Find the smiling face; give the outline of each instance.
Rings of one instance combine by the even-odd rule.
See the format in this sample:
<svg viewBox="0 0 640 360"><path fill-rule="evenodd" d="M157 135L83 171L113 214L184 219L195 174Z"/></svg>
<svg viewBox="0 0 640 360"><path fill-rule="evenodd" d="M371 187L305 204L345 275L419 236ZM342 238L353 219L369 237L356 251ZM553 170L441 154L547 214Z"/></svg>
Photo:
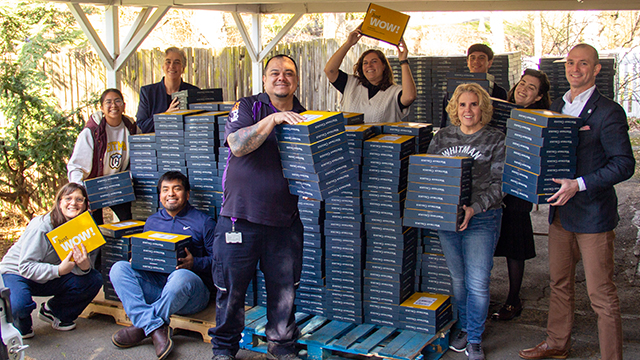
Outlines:
<svg viewBox="0 0 640 360"><path fill-rule="evenodd" d="M464 134L471 134L476 132L484 126L481 124L482 114L478 97L474 92L464 92L459 96L457 112L458 116L461 123L460 127Z"/></svg>
<svg viewBox="0 0 640 360"><path fill-rule="evenodd" d="M492 64L493 60L489 60L488 55L483 52L479 51L475 51L467 56L467 64L469 69L471 73L487 73Z"/></svg>
<svg viewBox="0 0 640 360"><path fill-rule="evenodd" d="M362 68L363 74L370 83L374 85L378 85L382 81L385 67L382 60L378 56L375 52L371 52L364 57L362 64Z"/></svg>
<svg viewBox="0 0 640 360"><path fill-rule="evenodd" d="M263 76L263 82L265 91L271 98L275 97L283 99L292 97L298 86L298 78L295 65L288 57L278 57L270 60Z"/></svg>
<svg viewBox="0 0 640 360"><path fill-rule="evenodd" d="M113 91L110 91L103 97L101 105L101 109L106 120L109 125L115 126L119 125L122 120L122 116L124 112L126 104L119 94Z"/></svg>
<svg viewBox="0 0 640 360"><path fill-rule="evenodd" d="M576 47L568 53L565 65L565 73L567 80L570 84L571 90L574 96L586 90L595 85L595 79L601 68L601 65L597 63L597 54L593 49L586 47Z"/></svg>
<svg viewBox="0 0 640 360"><path fill-rule="evenodd" d="M161 185L160 192L160 201L167 212L172 216L176 216L186 205L189 199L189 194L184 187L181 181L177 179L173 180L164 180Z"/></svg>
<svg viewBox="0 0 640 360"><path fill-rule="evenodd" d="M184 64L180 53L174 51L170 51L166 54L162 69L166 78L175 81L179 80L183 73L185 68L186 64Z"/></svg>
<svg viewBox="0 0 640 360"><path fill-rule="evenodd" d="M59 208L61 212L67 220L72 219L84 212L87 208L86 200L81 190L77 189L70 194L61 197L59 203Z"/></svg>
<svg viewBox="0 0 640 360"><path fill-rule="evenodd" d="M539 79L533 76L528 75L524 75L518 83L514 92L514 98L516 104L523 107L527 107L532 104L540 100L543 96L539 94L539 89L541 84Z"/></svg>

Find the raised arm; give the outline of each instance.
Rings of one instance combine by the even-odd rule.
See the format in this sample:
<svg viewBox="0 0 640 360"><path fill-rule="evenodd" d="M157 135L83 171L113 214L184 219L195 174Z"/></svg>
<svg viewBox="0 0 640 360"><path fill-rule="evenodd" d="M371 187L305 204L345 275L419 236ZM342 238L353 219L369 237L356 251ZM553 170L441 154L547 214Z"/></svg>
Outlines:
<svg viewBox="0 0 640 360"><path fill-rule="evenodd" d="M362 35L360 30L361 26L359 26L351 32L348 37L344 44L334 53L325 66L324 71L326 75L330 82L335 82L337 78L339 73L339 69L344 58L350 49L352 47L357 43Z"/></svg>
<svg viewBox="0 0 640 360"><path fill-rule="evenodd" d="M408 63L404 63L401 65L402 81L402 95L400 101L403 105L407 107L411 105L415 100L417 96L417 92L416 87L411 71L410 67ZM404 40L402 38L398 46L398 57L400 61L407 60L408 56L408 49Z"/></svg>
<svg viewBox="0 0 640 360"><path fill-rule="evenodd" d="M273 130L275 126L284 123L295 124L303 120L303 116L291 111L285 112L278 112L267 116L255 124L247 127L242 128L228 135L227 140L229 147L234 156L239 157L246 155L254 151L261 146Z"/></svg>

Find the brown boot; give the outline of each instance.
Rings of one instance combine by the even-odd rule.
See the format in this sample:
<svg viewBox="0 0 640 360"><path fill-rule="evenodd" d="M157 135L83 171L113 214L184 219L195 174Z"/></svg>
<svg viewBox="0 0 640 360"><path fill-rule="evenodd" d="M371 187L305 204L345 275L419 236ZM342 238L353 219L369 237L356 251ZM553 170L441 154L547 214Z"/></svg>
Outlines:
<svg viewBox="0 0 640 360"><path fill-rule="evenodd" d="M173 343L170 336L170 328L166 325L164 325L159 328L153 331L150 335L153 341L154 346L158 359L161 360L165 359L172 350L173 348Z"/></svg>
<svg viewBox="0 0 640 360"><path fill-rule="evenodd" d="M131 347L136 345L146 338L144 330L140 328L134 326L130 326L121 329L112 335L112 341L115 346L122 348L126 348Z"/></svg>

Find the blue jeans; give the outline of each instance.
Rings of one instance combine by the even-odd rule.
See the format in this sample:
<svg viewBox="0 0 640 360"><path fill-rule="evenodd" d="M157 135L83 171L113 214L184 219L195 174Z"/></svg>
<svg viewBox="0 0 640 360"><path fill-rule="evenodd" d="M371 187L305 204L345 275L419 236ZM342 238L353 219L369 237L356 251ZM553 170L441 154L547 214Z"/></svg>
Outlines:
<svg viewBox="0 0 640 360"><path fill-rule="evenodd" d="M135 327L142 328L147 335L170 321L169 317L173 314L188 315L204 310L209 303L210 293L200 277L190 270L184 269L175 270L169 275L160 273L136 270L131 268L131 264L127 261L119 261L112 266L109 276L116 292L121 301L126 312Z"/></svg>
<svg viewBox="0 0 640 360"><path fill-rule="evenodd" d="M267 322L265 331L268 342L268 351L275 356L287 355L295 351L294 345L299 333L295 320L294 301L296 288L300 280L302 265L303 226L298 218L290 227L275 227L257 224L239 218L235 225L235 229L242 233L242 243L227 243L224 234L232 229L231 218L220 216L216 225L213 252L213 275L214 285L218 288L216 302L216 327L209 329L214 355L236 355L244 326L244 302L248 285L255 275L258 262L265 277L267 297Z"/></svg>
<svg viewBox="0 0 640 360"><path fill-rule="evenodd" d="M42 284L14 274L2 274L5 286L9 288L11 292L10 297L11 307L15 327L23 334L28 333L32 327L31 312L38 306L33 300L32 296L53 296L47 303L49 308L55 316L63 322L73 322L96 296L102 286L102 279L99 272L93 269L88 274L80 276L70 273Z"/></svg>
<svg viewBox="0 0 640 360"><path fill-rule="evenodd" d="M481 343L490 301L489 285L491 272L493 265L493 255L498 240L501 223L502 209L496 209L473 215L468 226L463 232L438 231L441 243L445 256L447 265L451 274L454 295L458 308L459 323L463 331L468 332L468 343Z"/></svg>

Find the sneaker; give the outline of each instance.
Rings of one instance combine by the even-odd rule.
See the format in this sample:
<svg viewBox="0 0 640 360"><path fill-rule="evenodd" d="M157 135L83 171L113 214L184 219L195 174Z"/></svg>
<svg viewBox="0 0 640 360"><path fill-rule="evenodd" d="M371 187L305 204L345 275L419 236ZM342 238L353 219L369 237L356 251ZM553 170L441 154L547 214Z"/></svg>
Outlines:
<svg viewBox="0 0 640 360"><path fill-rule="evenodd" d="M485 360L485 356L482 347L483 346L479 343L469 343L466 348L465 353L468 357L468 360Z"/></svg>
<svg viewBox="0 0 640 360"><path fill-rule="evenodd" d="M214 355L212 358L212 360L235 360L235 357L230 355L218 354L219 355Z"/></svg>
<svg viewBox="0 0 640 360"><path fill-rule="evenodd" d="M21 332L21 338L24 339L29 339L34 337L35 335L35 333L32 327L31 329L29 329L27 333L23 334Z"/></svg>
<svg viewBox="0 0 640 360"><path fill-rule="evenodd" d="M284 355L280 355L276 356L269 352L267 352L267 358L271 360L300 360L302 359L296 355L298 354L294 353L289 353Z"/></svg>
<svg viewBox="0 0 640 360"><path fill-rule="evenodd" d="M48 307L46 303L43 303L40 309L38 314L38 318L43 321L50 323L54 329L61 331L67 331L75 329L76 325L74 322L63 322L55 316L52 312Z"/></svg>
<svg viewBox="0 0 640 360"><path fill-rule="evenodd" d="M457 333L456 337L450 340L450 343L449 348L454 351L457 352L464 352L467 346L467 332L461 330Z"/></svg>

